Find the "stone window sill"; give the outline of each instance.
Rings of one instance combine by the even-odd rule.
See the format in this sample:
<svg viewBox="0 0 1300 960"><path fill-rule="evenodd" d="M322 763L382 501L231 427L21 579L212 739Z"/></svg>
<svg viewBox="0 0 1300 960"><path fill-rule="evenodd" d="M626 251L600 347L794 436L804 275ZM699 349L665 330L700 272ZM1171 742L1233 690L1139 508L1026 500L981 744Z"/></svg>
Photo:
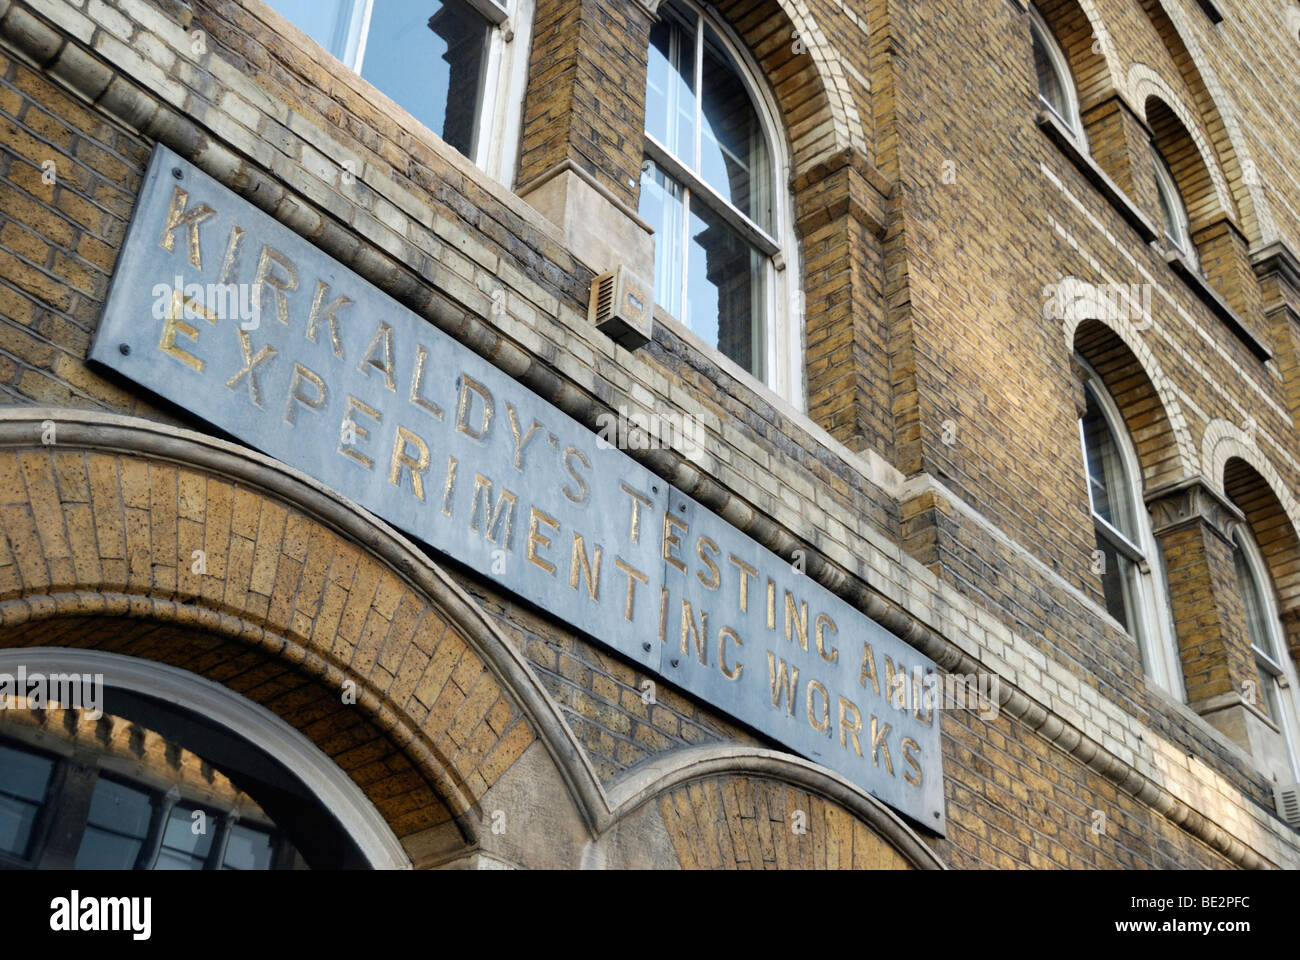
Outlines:
<svg viewBox="0 0 1300 960"><path fill-rule="evenodd" d="M1071 132L1050 110L1041 109L1037 118L1038 127L1047 135L1076 167L1099 191L1142 238L1144 243L1150 243L1158 237L1156 228L1120 188L1090 156L1080 149Z"/></svg>
<svg viewBox="0 0 1300 960"><path fill-rule="evenodd" d="M1038 113L1037 122L1039 127L1135 230L1146 244L1154 244L1159 235L1155 226L1092 158L1080 149L1070 131L1051 111L1044 109ZM1248 348L1262 363L1272 359L1271 349L1245 326L1233 310L1194 267L1175 251L1164 251L1164 258L1193 291Z"/></svg>
<svg viewBox="0 0 1300 960"><path fill-rule="evenodd" d="M1247 347L1263 364L1272 359L1272 350L1246 326L1232 308L1208 282L1197 268L1193 266L1177 251L1165 250L1164 259L1192 290Z"/></svg>

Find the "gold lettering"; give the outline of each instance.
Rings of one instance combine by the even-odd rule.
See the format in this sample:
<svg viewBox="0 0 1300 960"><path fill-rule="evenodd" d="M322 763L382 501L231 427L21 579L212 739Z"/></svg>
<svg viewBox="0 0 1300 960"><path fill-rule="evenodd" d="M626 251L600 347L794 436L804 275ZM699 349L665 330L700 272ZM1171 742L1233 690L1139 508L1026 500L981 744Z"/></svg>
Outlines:
<svg viewBox="0 0 1300 960"><path fill-rule="evenodd" d="M480 515L484 522L483 528L487 541L505 545L507 549L512 549L514 514L517 496L503 486L494 508L491 502L493 487L492 481L480 474L476 473L471 505L470 530L480 530Z"/></svg>
<svg viewBox="0 0 1300 960"><path fill-rule="evenodd" d="M202 270L199 231L199 225L217 212L205 203L187 211L188 193L177 186L173 191L159 245L168 252L172 252L174 248L174 231L183 226L187 228L189 260L194 268Z"/></svg>
<svg viewBox="0 0 1300 960"><path fill-rule="evenodd" d="M615 561L615 566L627 575L627 581L625 611L625 618L628 622L633 621L635 580L648 585L648 575L629 566L620 558L616 556Z"/></svg>
<svg viewBox="0 0 1300 960"><path fill-rule="evenodd" d="M401 468L406 465L410 472L414 494L419 501L424 502L423 480L422 476L429 466L430 460L427 445L418 435L402 426L397 425L392 459L390 465L389 481L392 485L401 487ZM408 444L415 447L419 456L413 460L405 451Z"/></svg>
<svg viewBox="0 0 1300 960"><path fill-rule="evenodd" d="M178 332L197 342L199 331L183 319L186 306L215 325L217 321L216 315L211 313L202 305L185 296L178 289L173 291L172 298L164 321L158 346L159 350L173 357L197 372L202 373L205 365L203 361L176 345L175 340Z"/></svg>
<svg viewBox="0 0 1300 960"><path fill-rule="evenodd" d="M701 664L707 665L708 623L708 613L702 610L700 614L700 627L697 633L691 605L688 600L683 599L681 611L681 654L689 654L688 636L696 647L698 659Z"/></svg>
<svg viewBox="0 0 1300 960"><path fill-rule="evenodd" d="M296 424L296 413L298 403L311 409L318 411L327 403L328 390L324 381L319 375L299 363L295 362L284 419L289 425ZM314 398L307 397L302 390L304 382L311 383L317 392Z"/></svg>
<svg viewBox="0 0 1300 960"><path fill-rule="evenodd" d="M808 607L806 601L800 601L797 617L795 607L795 600L793 594L787 590L784 594L784 619L785 637L787 641L792 640L792 624L797 634L801 648L806 651L808 647ZM770 579L769 586L773 586Z"/></svg>
<svg viewBox="0 0 1300 960"><path fill-rule="evenodd" d="M885 738L891 729L890 724L879 724L877 716L871 715L871 748L873 765L878 766L878 752L883 754L887 771L892 775L893 773L892 763L887 743Z"/></svg>
<svg viewBox="0 0 1300 960"><path fill-rule="evenodd" d="M818 681L813 679L809 681L806 697L806 709L808 721L813 728L822 734L829 731L830 722L829 705L829 695L827 689ZM814 692L821 692L821 715L819 721L814 711Z"/></svg>
<svg viewBox="0 0 1300 960"><path fill-rule="evenodd" d="M839 706L839 733L841 748L847 747L846 736L851 737L855 752L858 757L863 757L858 737L862 730L862 722L860 712L855 704L841 696L838 700ZM846 712L851 712L853 716L852 722L846 722Z"/></svg>
<svg viewBox="0 0 1300 960"><path fill-rule="evenodd" d="M902 739L902 752L904 760L913 770L904 774L905 781L910 785L918 787L922 784L923 774L918 758L909 751L909 746L918 755L921 749L918 743L909 736Z"/></svg>
<svg viewBox="0 0 1300 960"><path fill-rule="evenodd" d="M241 328L235 330L239 338L245 365L224 384L232 391L239 380L247 376L250 400L256 407L262 407L260 396L260 386L257 379L256 368L261 364L277 355L278 351L269 345L264 346L254 357L252 353L251 338L248 332Z"/></svg>
<svg viewBox="0 0 1300 960"><path fill-rule="evenodd" d="M444 414L440 407L423 397L421 390L425 369L428 357L428 350L422 345L417 345L417 350L409 395L410 402L431 414L435 419L442 421Z"/></svg>
<svg viewBox="0 0 1300 960"><path fill-rule="evenodd" d="M572 589L577 590L579 583L579 573L582 572L592 602L598 602L599 582L602 554L602 548L598 543L593 546L594 566L588 562L583 537L575 531L573 538L570 571L570 584Z"/></svg>
<svg viewBox="0 0 1300 960"><path fill-rule="evenodd" d="M831 617L823 613L818 615L815 624L815 638L817 650L822 659L831 664L838 663L838 648L833 648L828 656L825 647L824 628L829 627L831 631L837 633L838 629L835 623Z"/></svg>
<svg viewBox="0 0 1300 960"><path fill-rule="evenodd" d="M317 327L323 318L328 324L332 349L337 358L345 359L338 325L337 313L353 305L354 301L346 296L340 296L327 303L325 302L330 289L328 284L318 280L306 328L306 338L312 342L317 342Z"/></svg>
<svg viewBox="0 0 1300 960"><path fill-rule="evenodd" d="M735 630L728 626L723 626L719 632L718 655L720 670L728 680L738 680L743 672L744 666L738 661L733 670L727 666L726 645L728 639L733 640L738 647L743 647L743 642Z"/></svg>
<svg viewBox="0 0 1300 960"><path fill-rule="evenodd" d="M368 368L372 367L383 372L385 377L385 384L389 390L395 392L395 374L392 356L392 328L387 322L381 322L358 366L358 371L368 375ZM383 357L382 363L376 355L382 345Z"/></svg>
<svg viewBox="0 0 1300 960"><path fill-rule="evenodd" d="M589 488L585 480L576 470L571 460L575 456L585 468L590 469L592 465L583 452L572 446L565 448L563 456L564 465L570 476L578 483L580 490L576 494L570 490L567 484L562 489L563 495L572 502L579 504L585 503L589 496Z"/></svg>
<svg viewBox="0 0 1300 960"><path fill-rule="evenodd" d="M632 488L625 483L620 482L620 489L632 498L632 509L630 525L630 538L633 543L639 543L640 521L640 506L653 507L653 501L646 495Z"/></svg>
<svg viewBox="0 0 1300 960"><path fill-rule="evenodd" d="M475 440L483 440L488 432L494 412L494 402L491 394L485 386L462 373L461 380L461 388L459 394L456 429ZM470 392L478 394L483 402L483 413L479 427L475 429L470 427L468 418L472 403Z"/></svg>
<svg viewBox="0 0 1300 960"><path fill-rule="evenodd" d="M353 417L354 411L362 413L379 423L382 416L380 412L349 394L344 419L341 425L338 452L352 459L368 469L372 467L373 461L350 444L345 442L343 428L350 423L352 427L352 433L357 437L366 439L369 435L368 430L357 423Z"/></svg>
<svg viewBox="0 0 1300 960"><path fill-rule="evenodd" d="M551 545L551 539L539 533L539 523L544 523L553 529L558 531L560 525L558 521L534 507L530 507L529 529L526 556L527 560L550 574L555 574L555 565L542 558L537 552L538 547L545 549Z"/></svg>
<svg viewBox="0 0 1300 960"><path fill-rule="evenodd" d="M234 225L229 236L227 247L219 277L219 282L223 284L230 283L240 267L240 256L242 249L242 242L245 236L245 232L240 226Z"/></svg>
<svg viewBox="0 0 1300 960"><path fill-rule="evenodd" d="M454 488L456 480L458 462L455 457L449 457L447 476L444 488L444 493L442 505L442 511L445 516L452 517Z"/></svg>
<svg viewBox="0 0 1300 960"><path fill-rule="evenodd" d="M701 562L705 564L711 572L711 577L706 579L702 571L697 571L697 577L702 585L711 590L717 590L720 585L720 572L712 558L706 554L706 550L716 554L720 554L720 549L716 543L706 536L701 536L697 541L697 555Z"/></svg>
<svg viewBox="0 0 1300 960"><path fill-rule="evenodd" d="M749 576L757 576L758 570L731 553L729 560L741 570L741 575L739 587L739 609L741 613L747 612L747 604L748 592L747 585Z"/></svg>
<svg viewBox="0 0 1300 960"><path fill-rule="evenodd" d="M899 709L906 709L908 698L908 678L905 667L901 664L896 668L890 657L885 656L885 684L886 696L892 706Z"/></svg>
<svg viewBox="0 0 1300 960"><path fill-rule="evenodd" d="M272 288L277 317L283 324L288 325L289 321L287 294L298 289L299 281L297 268L286 256L268 245L264 245L261 250L255 272L252 290L252 301L260 311L266 286ZM284 276L276 276L275 269L278 265L284 272Z"/></svg>
<svg viewBox="0 0 1300 960"><path fill-rule="evenodd" d="M658 636L662 645L666 640L666 634L668 614L669 589L665 586L661 586Z"/></svg>
<svg viewBox="0 0 1300 960"><path fill-rule="evenodd" d="M767 654L768 659L772 706L779 707L783 696L787 704L787 711L790 716L794 716L795 704L798 688L797 684L799 671L797 667L790 667L787 673L787 663L782 659L778 660L770 650Z"/></svg>
<svg viewBox="0 0 1300 960"><path fill-rule="evenodd" d="M520 426L516 410L508 401L506 405L509 424L514 441L514 453L513 464L516 469L523 473L523 459L525 449L538 430L543 429L543 425L538 421L534 419L527 432L521 435Z"/></svg>
<svg viewBox="0 0 1300 960"><path fill-rule="evenodd" d="M673 551L681 545L680 540L676 534L671 532L671 528L679 528L684 536L688 531L688 527L684 522L666 511L664 520L662 548L662 556L665 561L685 573L685 564L677 557L673 555Z"/></svg>
<svg viewBox="0 0 1300 960"><path fill-rule="evenodd" d="M879 697L880 691L874 659L873 650L869 642L864 642L859 681L860 686L865 688L867 679L870 679L873 691Z"/></svg>
<svg viewBox="0 0 1300 960"><path fill-rule="evenodd" d="M768 577L766 599L767 625L768 629L775 629L774 599L775 593L775 585L772 579Z"/></svg>

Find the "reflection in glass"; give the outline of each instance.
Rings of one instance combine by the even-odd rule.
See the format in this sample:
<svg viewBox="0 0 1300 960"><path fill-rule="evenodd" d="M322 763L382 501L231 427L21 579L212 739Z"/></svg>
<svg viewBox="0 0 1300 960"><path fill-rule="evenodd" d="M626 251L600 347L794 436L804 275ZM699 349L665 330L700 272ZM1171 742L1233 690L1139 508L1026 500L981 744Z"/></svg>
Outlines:
<svg viewBox="0 0 1300 960"><path fill-rule="evenodd" d="M702 339L747 370L763 376L761 332L762 326L762 268L759 254L706 205L699 204L691 206L690 245L684 322Z"/></svg>
<svg viewBox="0 0 1300 960"><path fill-rule="evenodd" d="M465 155L473 158L476 148L491 25L463 0L373 0L367 22L365 0L268 0L274 8L423 124Z"/></svg>
<svg viewBox="0 0 1300 960"><path fill-rule="evenodd" d="M153 813L153 804L149 794L101 776L95 786L86 827L76 861L76 869L112 869L125 870L134 868L149 832Z"/></svg>
<svg viewBox="0 0 1300 960"><path fill-rule="evenodd" d="M1082 423L1082 430L1093 513L1107 522L1131 541L1137 541L1137 532L1134 510L1132 479L1128 476L1118 443L1090 385L1087 389L1087 411Z"/></svg>
<svg viewBox="0 0 1300 960"><path fill-rule="evenodd" d="M25 857L30 840L33 827L45 799L53 767L53 761L43 756L0 745L0 851L18 857Z"/></svg>

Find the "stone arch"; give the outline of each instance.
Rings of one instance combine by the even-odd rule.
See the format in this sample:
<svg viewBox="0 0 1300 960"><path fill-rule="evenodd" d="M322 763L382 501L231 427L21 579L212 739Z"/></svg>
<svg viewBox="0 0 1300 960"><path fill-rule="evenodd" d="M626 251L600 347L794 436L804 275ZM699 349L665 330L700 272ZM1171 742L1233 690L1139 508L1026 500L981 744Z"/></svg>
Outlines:
<svg viewBox="0 0 1300 960"><path fill-rule="evenodd" d="M1078 95L1081 113L1118 91L1123 74L1116 49L1094 0L1039 0L1034 5L1053 31L1069 63Z"/></svg>
<svg viewBox="0 0 1300 960"><path fill-rule="evenodd" d="M1300 609L1300 537L1279 497L1258 470L1241 458L1232 455L1225 461L1222 483L1228 497L1241 510L1258 545L1277 595L1279 612L1284 616Z"/></svg>
<svg viewBox="0 0 1300 960"><path fill-rule="evenodd" d="M880 802L838 775L804 759L763 748L725 744L703 746L670 753L634 769L609 787L614 821L607 844L617 850L620 827L643 836L648 824L665 832L679 866L704 868L907 869L945 869L944 864L914 830ZM790 823L797 810L805 815L808 843L771 842L762 837L760 817Z"/></svg>
<svg viewBox="0 0 1300 960"><path fill-rule="evenodd" d="M1239 506L1246 514L1268 562L1284 613L1300 607L1300 503L1292 493L1273 464L1261 450L1256 438L1236 424L1222 419L1215 419L1207 425L1202 441L1202 473L1216 491L1230 497L1235 493Z"/></svg>
<svg viewBox="0 0 1300 960"><path fill-rule="evenodd" d="M786 0L718 0L708 3L733 29L770 83L792 150L792 177L849 146L868 154L865 129L837 51L826 38L807 5ZM648 0L653 14L665 0Z"/></svg>
<svg viewBox="0 0 1300 960"><path fill-rule="evenodd" d="M536 741L550 754L582 820L593 827L605 805L599 787L571 731L521 655L448 576L390 528L287 466L229 443L144 420L94 412L24 407L5 411L0 426L0 646L71 646L108 651L175 666L229 687L282 717L339 764L380 812L417 865L475 845L481 837L479 800ZM356 706L341 707L340 690L348 679L356 684ZM46 421L54 423L56 443L40 442ZM376 764L392 773L377 778Z"/></svg>
<svg viewBox="0 0 1300 960"><path fill-rule="evenodd" d="M1190 110L1168 83L1146 64L1136 63L1130 66L1128 75L1130 91L1154 137L1154 142L1170 167L1186 205L1193 233L1201 226L1224 215L1233 222L1238 222L1237 212L1216 156L1205 139L1194 112Z"/></svg>
<svg viewBox="0 0 1300 960"><path fill-rule="evenodd" d="M1064 330L1068 349L1082 357L1097 370L1123 414L1142 466L1144 486L1148 491L1198 474L1198 457L1175 386L1164 373L1153 352L1141 336L1134 322L1118 314L1099 320L1095 312L1081 306L1079 310L1067 309ZM1077 278L1066 278L1063 287L1070 281L1085 287Z"/></svg>
<svg viewBox="0 0 1300 960"><path fill-rule="evenodd" d="M1225 94L1210 60L1205 54L1178 4L1157 0L1143 0L1146 12L1174 60L1180 65L1212 141L1215 156L1231 190L1239 217L1239 225L1249 244L1266 243L1276 240L1277 232L1266 193L1259 179L1248 141L1243 134L1231 101Z"/></svg>

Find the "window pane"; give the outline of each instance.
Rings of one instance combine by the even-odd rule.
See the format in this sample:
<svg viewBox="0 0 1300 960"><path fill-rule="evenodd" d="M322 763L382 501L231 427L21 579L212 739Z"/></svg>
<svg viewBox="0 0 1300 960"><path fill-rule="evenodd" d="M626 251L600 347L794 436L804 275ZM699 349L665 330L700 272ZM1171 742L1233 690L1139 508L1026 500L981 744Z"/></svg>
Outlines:
<svg viewBox="0 0 1300 960"><path fill-rule="evenodd" d="M675 316L682 317L681 303L683 254L682 247L682 219L684 215L683 191L679 185L654 164L647 161L647 166L643 172L638 213L655 229L655 301Z"/></svg>
<svg viewBox="0 0 1300 960"><path fill-rule="evenodd" d="M132 869L149 834L153 805L149 794L101 777L96 783L86 827L76 859L76 869Z"/></svg>
<svg viewBox="0 0 1300 960"><path fill-rule="evenodd" d="M1236 573L1242 598L1249 639L1252 646L1266 655L1276 663L1279 659L1272 630L1268 622L1269 615L1262 588L1240 542L1241 532L1237 532L1234 554Z"/></svg>
<svg viewBox="0 0 1300 960"><path fill-rule="evenodd" d="M712 211L693 199L690 205L690 244L684 321L701 338L760 379L765 377L763 350L764 258Z"/></svg>
<svg viewBox="0 0 1300 960"><path fill-rule="evenodd" d="M270 6L340 60L346 60L348 53L348 41L354 10L362 4L362 0L268 0Z"/></svg>
<svg viewBox="0 0 1300 960"><path fill-rule="evenodd" d="M1031 23L1034 58L1039 92L1042 99L1063 119L1072 126L1065 78L1062 77L1049 50L1050 40L1044 36L1036 23Z"/></svg>
<svg viewBox="0 0 1300 960"><path fill-rule="evenodd" d="M1087 410L1083 423L1083 436L1087 469L1094 512L1135 543L1139 543L1134 514L1134 497L1132 483L1124 464L1118 441L1090 386L1087 391Z"/></svg>
<svg viewBox="0 0 1300 960"><path fill-rule="evenodd" d="M154 868L160 870L201 870L211 849L212 835L218 824L215 818L206 814L199 822L204 826L204 832L195 833L194 808L176 806L170 811L157 861Z"/></svg>
<svg viewBox="0 0 1300 960"><path fill-rule="evenodd" d="M1185 221L1185 211L1173 177L1163 159L1153 145L1151 149L1151 153L1166 240L1175 248L1182 252L1187 253Z"/></svg>
<svg viewBox="0 0 1300 960"><path fill-rule="evenodd" d="M272 856L272 837L263 831L236 824L231 830L224 858L223 869L232 870L270 870Z"/></svg>
<svg viewBox="0 0 1300 960"><path fill-rule="evenodd" d="M472 157L475 149L478 116L480 112L490 24L460 0L375 0L371 17L360 74L464 155Z"/></svg>
<svg viewBox="0 0 1300 960"><path fill-rule="evenodd" d="M696 32L694 18L687 19L676 7L664 4L659 21L652 27L648 57L646 111L645 130L666 147L688 167L694 167L695 69Z"/></svg>
<svg viewBox="0 0 1300 960"><path fill-rule="evenodd" d="M768 153L759 117L738 69L713 30L706 30L703 58L702 122L700 176L734 206L765 229L770 229L770 204L768 182Z"/></svg>
<svg viewBox="0 0 1300 960"><path fill-rule="evenodd" d="M1280 725L1282 721L1278 700L1277 681L1274 676L1257 663L1256 668L1258 691L1255 704L1271 719Z"/></svg>
<svg viewBox="0 0 1300 960"><path fill-rule="evenodd" d="M1108 539L1100 533L1096 533L1097 550L1101 551L1103 562L1101 578L1107 611L1117 620L1134 639L1142 641L1144 637L1143 621L1139 613L1138 582L1139 572L1134 564L1126 557L1118 552Z"/></svg>
<svg viewBox="0 0 1300 960"><path fill-rule="evenodd" d="M34 823L44 801L54 765L54 760L26 751L0 745L0 851L22 858L26 855Z"/></svg>

